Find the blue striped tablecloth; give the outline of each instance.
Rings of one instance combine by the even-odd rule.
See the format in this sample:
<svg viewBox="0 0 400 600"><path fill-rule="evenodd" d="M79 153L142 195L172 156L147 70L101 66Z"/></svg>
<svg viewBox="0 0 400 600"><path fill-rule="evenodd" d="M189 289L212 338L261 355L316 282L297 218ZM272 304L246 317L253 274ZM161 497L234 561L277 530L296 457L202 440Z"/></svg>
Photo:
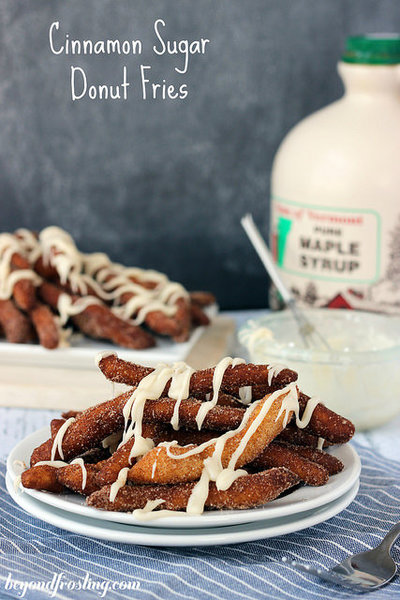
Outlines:
<svg viewBox="0 0 400 600"><path fill-rule="evenodd" d="M0 554L0 599L24 597L28 599L63 598L83 598L184 600L188 599L211 600L311 599L315 600L360 597L345 589L333 587L310 576L300 574L291 567L281 562L282 557L311 562L321 567L326 567L352 553L363 551L376 545L387 531L400 517L400 463L379 455L376 451L358 442L355 446L361 457L363 465L360 492L349 507L338 516L326 522L297 533L277 538L230 546L191 548L155 548L109 543L66 532L42 522L27 514L12 501L5 488L5 460L0 461ZM397 577L388 587L373 593L373 597L389 599L400 597L400 583ZM50 591L26 590L23 583L47 581ZM53 580L63 582L54 596L49 583ZM393 557L400 562L400 550L394 547ZM21 589L9 588L17 581L23 582ZM86 591L77 591L78 582ZM125 589L111 590L114 584ZM74 584L75 590L67 589Z"/></svg>
<svg viewBox="0 0 400 600"><path fill-rule="evenodd" d="M191 548L152 548L103 542L60 530L28 515L12 501L5 489L5 458L13 446L27 435L49 423L60 412L45 410L0 408L0 600L21 597L34 600L52 598L96 598L142 600L259 600L263 599L317 600L359 597L344 589L332 587L316 579L299 573L281 562L282 557L311 562L321 567L328 567L351 553L360 552L377 544L391 526L400 519L400 463L393 459L400 459L400 419L376 430L356 435L354 444L362 459L361 487L357 497L345 511L329 521L297 533L278 538L230 546ZM49 587L53 579L62 581L65 589L58 589L56 594L26 589L10 590L10 582L46 582ZM370 594L368 598L387 599L400 598L400 584L397 577L388 587ZM238 325L258 314L255 310L230 313ZM132 588L113 592L108 586L114 583ZM85 591L67 590L68 582L85 587ZM400 562L400 543L393 550L394 559ZM238 344L231 356L246 355ZM103 588L93 592L87 588L99 586ZM23 386L20 393L27 393Z"/></svg>

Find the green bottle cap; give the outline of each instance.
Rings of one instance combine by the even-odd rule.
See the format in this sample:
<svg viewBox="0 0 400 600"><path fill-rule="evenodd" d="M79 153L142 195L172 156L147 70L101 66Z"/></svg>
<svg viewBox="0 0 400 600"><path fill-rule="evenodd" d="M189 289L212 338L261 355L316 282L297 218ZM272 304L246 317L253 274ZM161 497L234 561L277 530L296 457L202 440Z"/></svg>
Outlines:
<svg viewBox="0 0 400 600"><path fill-rule="evenodd" d="M369 34L361 36L352 36L347 38L345 51L342 57L343 61L348 63L378 65L391 65L400 63L400 34Z"/></svg>

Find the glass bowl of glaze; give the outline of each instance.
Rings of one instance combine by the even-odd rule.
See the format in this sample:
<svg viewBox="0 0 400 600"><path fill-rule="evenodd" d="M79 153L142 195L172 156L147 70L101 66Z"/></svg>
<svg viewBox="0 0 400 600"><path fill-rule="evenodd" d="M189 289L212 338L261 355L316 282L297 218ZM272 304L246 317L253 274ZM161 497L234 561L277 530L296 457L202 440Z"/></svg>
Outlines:
<svg viewBox="0 0 400 600"><path fill-rule="evenodd" d="M328 342L332 350L305 348L298 331L297 325L290 311L272 312L247 322L239 331L239 340L247 349L251 361L255 363L285 365L299 373L299 388L306 394L318 396L327 407L352 420L358 430L370 429L388 421L400 412L400 317L395 316L341 309L310 309L304 311L306 315Z"/></svg>

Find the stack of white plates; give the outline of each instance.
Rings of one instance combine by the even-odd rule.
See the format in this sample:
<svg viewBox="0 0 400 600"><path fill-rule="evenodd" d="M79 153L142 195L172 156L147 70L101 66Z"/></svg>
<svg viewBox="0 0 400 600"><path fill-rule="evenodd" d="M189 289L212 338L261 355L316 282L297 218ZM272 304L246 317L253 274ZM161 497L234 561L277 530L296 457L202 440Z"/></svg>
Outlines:
<svg viewBox="0 0 400 600"><path fill-rule="evenodd" d="M251 541L292 533L324 521L336 515L349 505L356 495L359 487L360 461L354 449L348 445L335 448L332 453L344 463L344 471L330 478L324 487L300 487L262 507L246 510L207 512L199 516L174 516L142 522L129 513L105 512L85 505L85 499L75 494L63 494L59 495L16 487L15 482L21 471L20 460L28 465L32 450L48 438L48 427L32 434L19 443L10 454L7 467L7 487L15 502L29 513L50 524L72 532L110 541L155 546L220 545Z"/></svg>

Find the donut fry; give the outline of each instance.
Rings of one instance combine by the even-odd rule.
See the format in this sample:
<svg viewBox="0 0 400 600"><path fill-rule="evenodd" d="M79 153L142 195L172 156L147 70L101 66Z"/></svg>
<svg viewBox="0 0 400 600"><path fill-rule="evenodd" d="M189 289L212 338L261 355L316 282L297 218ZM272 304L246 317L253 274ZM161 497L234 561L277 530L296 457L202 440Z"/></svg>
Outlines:
<svg viewBox="0 0 400 600"><path fill-rule="evenodd" d="M36 305L36 290L32 279L28 278L21 278L13 285L13 297L18 307L22 310L29 312ZM12 271L23 270L32 271L30 264L20 253L14 253L11 258L11 263Z"/></svg>
<svg viewBox="0 0 400 600"><path fill-rule="evenodd" d="M281 394L271 401L268 395L256 405L254 404L247 420L230 436L226 436L220 459L223 468L227 468L236 450L240 447L241 451L235 461L234 468L239 468L255 459L260 453L278 434L284 427L286 418L290 418L291 413L290 409L284 408L284 402L291 392L287 391ZM189 453L197 447L190 448L177 446L166 447L160 445L146 453L129 471L128 480L137 483L159 483L166 484L184 482L199 479L202 473L205 460L213 455L220 441L216 438L214 442L209 441L204 449L199 448L199 453ZM175 455L189 455L183 458L174 458Z"/></svg>
<svg viewBox="0 0 400 600"><path fill-rule="evenodd" d="M13 343L29 343L35 340L35 334L31 322L15 305L12 300L6 300L0 300L0 324L6 336L7 341Z"/></svg>
<svg viewBox="0 0 400 600"><path fill-rule="evenodd" d="M329 472L325 467L306 458L297 453L295 447L283 446L276 443L272 443L265 448L249 466L256 469L265 469L273 467L280 467L284 466L297 475L301 481L312 486L320 486L326 484L329 478Z"/></svg>
<svg viewBox="0 0 400 600"><path fill-rule="evenodd" d="M205 326L209 325L210 321L210 319L206 313L204 311L201 306L192 302L190 309L191 311L191 317L194 325L197 326Z"/></svg>
<svg viewBox="0 0 400 600"><path fill-rule="evenodd" d="M288 369L284 369L271 378L267 365L239 364L235 366L230 366L225 370L220 391L237 396L240 387L247 386L259 385L260 398L273 391L279 389L297 380L297 373ZM155 370L151 368L139 366L119 358L116 354L111 354L101 358L99 362L99 368L107 379L116 383L123 383L128 385L135 386L145 377ZM190 383L190 393L195 397L204 395L212 392L214 369L196 371L192 376ZM163 392L167 396L169 386ZM270 377L271 384L267 383Z"/></svg>
<svg viewBox="0 0 400 600"><path fill-rule="evenodd" d="M195 291L190 293L190 298L193 304L195 304L203 308L212 305L216 303L216 298L211 292L201 291Z"/></svg>
<svg viewBox="0 0 400 600"><path fill-rule="evenodd" d="M64 486L57 480L57 468L50 465L37 465L39 466L32 467L21 474L21 482L24 487L32 489L50 491L48 492L59 493L64 490Z"/></svg>
<svg viewBox="0 0 400 600"><path fill-rule="evenodd" d="M218 491L214 483L210 484L208 495L204 506L209 509L247 509L262 505L276 498L283 492L297 484L299 480L296 475L284 468L277 468L258 473L243 476L234 481L228 491ZM114 502L110 502L110 486L105 486L100 490L95 492L87 498L87 504L103 510L127 512L144 508L148 501L161 499L165 500L156 508L177 511L185 509L196 483L183 483L175 485L168 486L156 485L125 485L118 492Z"/></svg>
<svg viewBox="0 0 400 600"><path fill-rule="evenodd" d="M131 390L113 399L102 403L77 414L76 420L67 429L63 438L62 445L65 460L70 460L95 447L105 438L116 431L123 429L124 423L123 408L133 392ZM225 431L238 427L242 420L244 413L243 409L220 406L216 406L209 411L204 420L204 428ZM162 398L158 400L148 400L144 406L143 422L169 424L173 415L175 401L168 398ZM180 425L197 429L196 417L202 403L191 399L181 401L179 415ZM53 442L49 439L33 451L31 461L32 467L37 461L50 460L51 450ZM60 458L58 450L55 455L56 459Z"/></svg>
<svg viewBox="0 0 400 600"><path fill-rule="evenodd" d="M115 451L112 456L103 462L96 477L97 483L101 486L112 483L116 480L121 469L132 466L135 459L130 457L130 453L135 439L134 436ZM143 426L142 435L146 438L152 438L155 442L165 439L165 428L156 424L148 424L144 423Z"/></svg>
<svg viewBox="0 0 400 600"><path fill-rule="evenodd" d="M56 474L57 480L61 485L79 494L88 496L100 488L97 482L98 466L91 464L84 464L83 467L79 464L74 463L58 469Z"/></svg>
<svg viewBox="0 0 400 600"><path fill-rule="evenodd" d="M115 381L128 381L136 386L115 398L82 411L69 411L51 422L51 437L32 452L31 467L23 474L23 485L53 491L68 489L88 497L87 504L104 510L125 511L144 509L145 519L151 518L150 511L159 509L186 510L189 515L201 514L204 509L248 508L265 503L300 482L314 486L321 486L344 467L338 459L317 449L323 444L322 435L331 443L349 440L354 430L352 424L319 403L317 398L311 399L300 393L295 382L297 374L279 365L246 365L242 359L224 358L214 368L196 372L185 363L179 362L169 366L162 363L153 369L121 361L114 355L105 354L97 358L104 373ZM271 391L258 400L251 401L248 389L255 386L258 394L267 387ZM241 390L242 403L233 394Z"/></svg>
<svg viewBox="0 0 400 600"><path fill-rule="evenodd" d="M334 444L339 444L348 442L354 434L355 430L354 425L350 421L327 408L319 402L316 406L312 414L307 430L311 433L324 439ZM299 405L303 412L310 397L300 392L299 399Z"/></svg>
<svg viewBox="0 0 400 600"><path fill-rule="evenodd" d="M49 307L39 302L37 302L33 309L28 313L31 319L39 339L40 344L47 349L53 349L58 347L60 339L60 330L57 324L54 316Z"/></svg>
<svg viewBox="0 0 400 600"><path fill-rule="evenodd" d="M314 448L318 448L318 443L319 437L308 432L303 429L299 429L295 424L291 423L277 436L277 441L281 441L289 443L298 446L304 446ZM325 441L324 446L325 448L326 443Z"/></svg>
<svg viewBox="0 0 400 600"><path fill-rule="evenodd" d="M150 334L139 327L126 322L119 318L106 305L96 303L88 306L75 315L71 316L71 320L76 324L81 331L91 337L98 339L106 339L125 347L136 349L142 349L154 346L154 340ZM45 303L50 305L54 310L58 310L60 297L63 295L69 297L73 305L79 301L79 296L68 294L53 284L44 281L39 287L39 293Z"/></svg>
<svg viewBox="0 0 400 600"><path fill-rule="evenodd" d="M322 466L327 470L330 476L334 475L342 471L344 467L342 462L335 456L314 448L310 448L303 446L297 446L287 445L290 449L298 455L303 457L307 459L312 462Z"/></svg>

